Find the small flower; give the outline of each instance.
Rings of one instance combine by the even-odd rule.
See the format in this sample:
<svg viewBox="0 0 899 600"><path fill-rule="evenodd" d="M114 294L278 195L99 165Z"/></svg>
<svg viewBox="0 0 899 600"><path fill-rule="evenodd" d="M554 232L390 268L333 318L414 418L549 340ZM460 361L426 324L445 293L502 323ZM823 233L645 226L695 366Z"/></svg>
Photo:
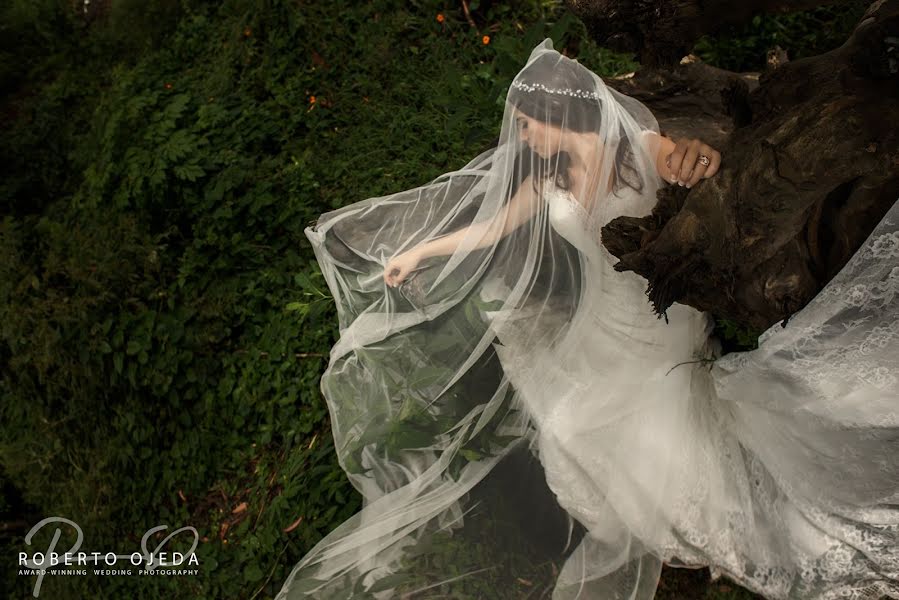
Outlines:
<svg viewBox="0 0 899 600"><path fill-rule="evenodd" d="M250 37L252 32L251 33L251 28L247 27L246 27L243 32L243 35L246 37Z"/></svg>
<svg viewBox="0 0 899 600"><path fill-rule="evenodd" d="M486 35L485 34L482 38L482 42L484 45L488 45L490 42L490 36Z"/></svg>
<svg viewBox="0 0 899 600"><path fill-rule="evenodd" d="M442 13L438 13L436 17L436 20L440 23L444 23L445 19L444 15Z"/></svg>
<svg viewBox="0 0 899 600"><path fill-rule="evenodd" d="M172 89L172 84L168 82L167 81L164 85L165 88L168 89Z"/></svg>
<svg viewBox="0 0 899 600"><path fill-rule="evenodd" d="M311 97L310 95L309 102L311 104L315 104L316 102L316 98L313 94Z"/></svg>

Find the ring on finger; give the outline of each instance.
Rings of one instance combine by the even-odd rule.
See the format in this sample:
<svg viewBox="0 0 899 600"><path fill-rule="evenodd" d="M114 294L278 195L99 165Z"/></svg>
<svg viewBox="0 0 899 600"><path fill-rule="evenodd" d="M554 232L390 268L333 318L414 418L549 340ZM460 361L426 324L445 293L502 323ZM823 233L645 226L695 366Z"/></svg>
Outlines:
<svg viewBox="0 0 899 600"><path fill-rule="evenodd" d="M685 187L690 188L696 183L704 176L706 169L705 165L697 165L686 180ZM692 181L695 179L697 181Z"/></svg>
<svg viewBox="0 0 899 600"><path fill-rule="evenodd" d="M704 166L709 166L710 164L710 158L704 154L700 154L698 157L699 162Z"/></svg>

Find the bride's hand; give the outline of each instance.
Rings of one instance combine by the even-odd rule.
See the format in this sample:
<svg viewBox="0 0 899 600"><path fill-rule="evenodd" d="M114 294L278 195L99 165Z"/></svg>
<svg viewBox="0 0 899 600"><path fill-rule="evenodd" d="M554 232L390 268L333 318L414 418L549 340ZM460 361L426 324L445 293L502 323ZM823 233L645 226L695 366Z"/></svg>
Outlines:
<svg viewBox="0 0 899 600"><path fill-rule="evenodd" d="M676 182L680 185L690 188L703 178L710 178L718 171L721 161L721 154L716 150L698 139L688 138L682 138L677 141L674 149L666 158L666 164L675 178L672 183ZM699 156L704 156L708 158L708 165L703 164Z"/></svg>
<svg viewBox="0 0 899 600"><path fill-rule="evenodd" d="M384 279L386 284L392 287L397 287L416 267L422 259L421 254L415 249L411 249L396 256L389 260L384 271Z"/></svg>

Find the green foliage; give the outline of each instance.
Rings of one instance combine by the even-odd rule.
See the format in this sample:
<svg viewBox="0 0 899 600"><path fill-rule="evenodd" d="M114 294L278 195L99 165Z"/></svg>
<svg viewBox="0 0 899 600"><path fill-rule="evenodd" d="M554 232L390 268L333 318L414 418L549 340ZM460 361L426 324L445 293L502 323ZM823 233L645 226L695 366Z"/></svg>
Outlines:
<svg viewBox="0 0 899 600"><path fill-rule="evenodd" d="M731 320L717 317L716 321L715 334L723 342L724 352L735 351L748 351L758 348L758 339L762 332L739 324Z"/></svg>
<svg viewBox="0 0 899 600"><path fill-rule="evenodd" d="M0 8L0 21L3 25L3 34L0 38L0 93L10 94L20 86L28 86L28 79L37 77L42 80L47 73L59 68L66 52L72 48L73 39L80 28L79 22L73 11L65 10L64 4L56 0L20 0L5 2Z"/></svg>
<svg viewBox="0 0 899 600"><path fill-rule="evenodd" d="M786 51L790 60L821 54L840 46L848 37L871 2L867 0L852 0L845 2L804 11L797 11L786 13L758 13L748 23L730 27L714 35L703 36L695 45L693 52L708 64L733 71L760 71L765 68L767 51L778 45Z"/></svg>
<svg viewBox="0 0 899 600"><path fill-rule="evenodd" d="M5 28L0 57L6 135L0 154L5 170L0 187L5 216L0 225L0 469L34 513L69 517L85 530L85 549L136 550L147 528L193 526L200 532L200 578L63 577L44 580L45 597L262 598L274 596L292 565L328 532L359 509L360 499L338 464L319 382L337 331L333 302L302 230L317 216L338 206L416 186L464 164L497 137L505 88L543 36L603 76L634 70L632 59L589 44L583 26L552 0L470 5L478 30L472 28L458 5L437 0L352 2L148 0L106 3L94 20L84 21L66 0L13 0L0 9ZM399 438L415 418L427 437L442 426L410 408L383 441L387 451L414 443ZM506 440L480 435L467 440L453 467L485 457ZM477 326L479 308L472 301L450 316L462 326ZM12 574L8 563L3 584L23 598L33 581ZM466 551L459 540L435 552ZM19 537L8 546L25 549Z"/></svg>
<svg viewBox="0 0 899 600"><path fill-rule="evenodd" d="M497 133L503 90L544 32L560 41L582 33L570 16L555 21L556 5L493 6L473 16L491 27L487 45L460 12L433 1L403 8L387 2L356 4L269 2L262 8L247 2L116 2L90 24L67 12L68 4L48 1L37 6L18 1L6 9L19 38L43 49L15 75L36 82L32 94L6 98L11 125L3 157L10 175L0 184L7 215L0 227L3 389L0 461L7 476L39 514L67 516L84 528L87 546L132 550L149 527L193 525L200 531L201 579L61 578L45 581L44 592L54 597L90 597L101 585L105 595L137 597L271 597L289 567L326 533L358 510L360 500L337 463L318 381L336 332L333 304L302 231L312 219L336 206L426 182L479 152ZM458 467L491 451L490 442L481 435L460 452ZM584 46L604 69L616 62L611 54ZM407 445L395 423L387 444ZM9 585L23 589L30 583L19 577ZM11 66L14 47L9 45L3 60Z"/></svg>

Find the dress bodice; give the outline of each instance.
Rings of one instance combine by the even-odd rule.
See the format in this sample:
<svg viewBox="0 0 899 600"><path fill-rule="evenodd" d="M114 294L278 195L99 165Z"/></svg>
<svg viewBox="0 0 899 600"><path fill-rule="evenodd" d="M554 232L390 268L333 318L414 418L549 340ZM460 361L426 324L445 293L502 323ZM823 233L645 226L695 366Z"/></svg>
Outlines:
<svg viewBox="0 0 899 600"><path fill-rule="evenodd" d="M600 249L596 247L599 230L595 221L581 203L576 200L569 191L550 184L544 191L544 197L547 203L549 220L553 228L588 258L594 256Z"/></svg>
<svg viewBox="0 0 899 600"><path fill-rule="evenodd" d="M597 326L616 331L622 336L622 343L635 344L658 349L674 346L689 348L702 344L706 339L707 317L695 309L676 303L667 309L667 313L672 322L668 323L654 314L646 297L646 280L636 273L615 271L614 266L618 261L601 243L601 228L615 218L622 216L641 216L650 212L652 198L647 198L628 186L603 198L590 213L569 191L549 183L544 189L544 198L548 206L548 216L551 227L577 249L583 258L584 291L580 301L579 319L587 319L592 327Z"/></svg>
<svg viewBox="0 0 899 600"><path fill-rule="evenodd" d="M544 190L544 198L548 206L549 221L553 229L579 250L588 261L596 263L596 259L603 258L605 263L610 265L617 262L600 243L600 232L602 227L616 217L627 214L636 215L639 201L638 195L629 188L617 193L612 193L598 202L591 213L570 192L548 181Z"/></svg>

